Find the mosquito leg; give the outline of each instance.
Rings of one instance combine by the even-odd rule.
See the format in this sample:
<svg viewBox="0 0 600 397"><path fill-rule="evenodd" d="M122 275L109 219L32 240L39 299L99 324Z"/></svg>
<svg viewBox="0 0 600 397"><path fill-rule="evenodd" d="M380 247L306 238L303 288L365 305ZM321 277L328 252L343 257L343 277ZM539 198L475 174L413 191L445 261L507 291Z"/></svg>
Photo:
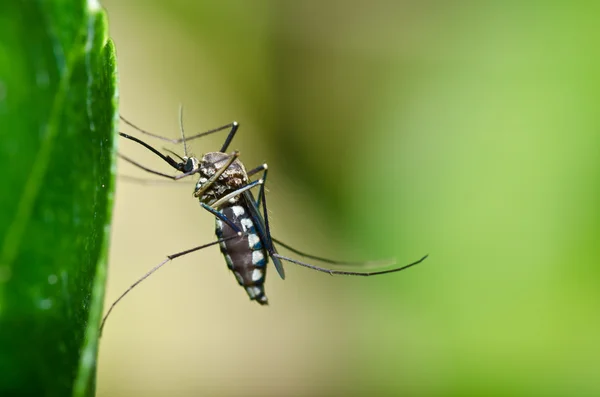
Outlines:
<svg viewBox="0 0 600 397"><path fill-rule="evenodd" d="M221 148L220 152L226 152L236 133L239 127L238 123L234 121L234 122L227 126L223 126L226 127L231 126L231 129L224 143Z"/></svg>
<svg viewBox="0 0 600 397"><path fill-rule="evenodd" d="M292 247L273 237L272 236L272 240L279 245L296 254L306 258L313 259L318 261L335 265L363 266L390 266L395 265L396 261L392 259L371 261L355 262L350 262L334 260L322 257L317 256L303 252Z"/></svg>
<svg viewBox="0 0 600 397"><path fill-rule="evenodd" d="M262 179L263 183L260 190L258 199L255 203L249 196L248 198L250 210L255 213L255 218L260 216L259 209L258 209L262 198L262 204L264 224L264 237L267 241L263 242L267 251L272 259L273 263L281 278L285 280L285 272L282 264L278 256L276 249L273 244L273 241L271 237L266 201L266 197L264 189L264 181L266 180L268 171L266 163L252 171L260 172L258 171L261 167L264 171Z"/></svg>
<svg viewBox="0 0 600 397"><path fill-rule="evenodd" d="M219 239L210 243L199 246L183 251L170 255L164 260L149 271L134 283L113 302L109 308L107 312L103 318L100 327L100 335L109 316L116 305L134 288L147 278L158 270L167 263L177 258L188 254L211 246L216 245L234 238L236 238L239 236L229 236L231 237Z"/></svg>
<svg viewBox="0 0 600 397"><path fill-rule="evenodd" d="M200 203L202 207L213 215L218 218L225 223L240 236L244 233L229 219L222 213L217 210L206 204L201 202L202 203Z"/></svg>
<svg viewBox="0 0 600 397"><path fill-rule="evenodd" d="M259 185L264 185L264 179L260 179L250 183L247 185L232 192L221 198L213 204L213 208L219 208L225 204L231 199Z"/></svg>
<svg viewBox="0 0 600 397"><path fill-rule="evenodd" d="M248 172L249 176L264 170L262 178L263 182L258 195L258 200L255 201L248 197L249 205L253 208L249 208L252 212L256 212L255 215L256 217L260 216L259 210L261 202L262 201L263 216L265 229L264 230L264 238L267 239L264 243L268 253L271 258L278 273L282 279L285 279L285 272L282 264L278 257L278 255L273 243L271 236L266 204L265 187L265 183L268 173L268 168L267 164L263 164L255 168Z"/></svg>
<svg viewBox="0 0 600 397"><path fill-rule="evenodd" d="M262 178L264 183L261 186L256 203L259 207L262 199L263 215L265 223L265 229L266 236L270 241L271 248L269 252L277 269L283 269L282 265L277 261L280 259L316 270L332 274L356 275L365 276L375 275L396 272L418 264L427 258L427 255L415 262L399 268L384 271L368 272L361 272L341 271L322 268L280 255L276 251L272 244L274 242L295 253L304 257L336 265L375 265L379 266L394 265L395 261L391 260L360 262L345 262L333 260L305 253L294 248L272 237L269 224L265 193L265 188L268 170L266 163L248 172L248 175L253 174L265 170Z"/></svg>
<svg viewBox="0 0 600 397"><path fill-rule="evenodd" d="M262 178L263 182L263 183L259 191L258 198L256 202L257 207L260 207L261 201L265 193L265 189L266 181L267 177L268 165L265 163L247 172L248 176L250 176L262 171L264 171Z"/></svg>
<svg viewBox="0 0 600 397"><path fill-rule="evenodd" d="M237 226L222 213L216 208L220 208L223 204L227 203L230 199L235 197L255 187L264 183L263 179L259 179L227 195L220 199L211 206L201 202L201 206L212 214L220 219L231 227L235 231L240 235L243 233Z"/></svg>
<svg viewBox="0 0 600 397"><path fill-rule="evenodd" d="M228 129L230 129L230 132L226 141L227 145L228 146L240 125L235 121L231 123L185 138L173 139L169 138L159 135L155 134L143 129L133 123L120 115L120 119L126 124L133 128L137 131L146 135L168 142L176 144L195 139ZM225 150L227 148L225 145Z"/></svg>
<svg viewBox="0 0 600 397"><path fill-rule="evenodd" d="M273 256L286 261L321 272L327 273L331 275L339 275L362 276L371 276L397 272L407 269L420 263L426 259L429 255L426 255L420 259L414 262L404 266L397 268L385 270L383 271L365 272L345 271L328 269L312 265L304 262L280 255L276 253L271 256Z"/></svg>
<svg viewBox="0 0 600 397"><path fill-rule="evenodd" d="M247 174L249 177L257 173L268 169L268 165L265 163L247 172ZM263 178L264 180L264 177Z"/></svg>

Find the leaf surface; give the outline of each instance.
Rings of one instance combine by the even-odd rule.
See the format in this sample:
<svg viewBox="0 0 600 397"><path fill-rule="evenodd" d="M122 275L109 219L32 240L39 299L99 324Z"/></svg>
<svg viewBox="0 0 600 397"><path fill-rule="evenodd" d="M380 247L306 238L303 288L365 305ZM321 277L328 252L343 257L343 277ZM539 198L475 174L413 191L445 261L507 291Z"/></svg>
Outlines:
<svg viewBox="0 0 600 397"><path fill-rule="evenodd" d="M3 179L0 197L0 346L0 395L94 395L95 371L98 343L98 326L102 310L114 185L115 137L118 113L114 46L108 38L106 16L96 1L33 1L9 2L0 3L0 169Z"/></svg>

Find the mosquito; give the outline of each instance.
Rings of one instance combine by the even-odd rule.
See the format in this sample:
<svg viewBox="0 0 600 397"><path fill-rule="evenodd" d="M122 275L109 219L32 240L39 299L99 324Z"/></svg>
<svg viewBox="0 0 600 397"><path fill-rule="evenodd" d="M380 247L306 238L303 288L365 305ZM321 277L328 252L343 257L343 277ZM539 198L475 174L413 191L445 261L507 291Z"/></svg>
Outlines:
<svg viewBox="0 0 600 397"><path fill-rule="evenodd" d="M122 159L149 173L173 180L178 180L198 174L199 178L195 185L193 195L199 199L201 207L213 215L216 221L215 228L217 239L209 243L169 255L135 282L112 303L102 321L100 331L104 328L107 319L114 308L130 291L163 266L174 259L211 246L219 245L228 267L233 273L239 285L243 287L250 299L267 306L268 302L264 287L267 263L270 258L280 277L285 278L283 261L332 275L371 276L398 272L407 269L424 261L428 255L410 264L385 270L371 271L355 271L337 270L321 267L279 254L276 245L284 248L302 257L333 265L347 265L362 266L375 265L384 266L383 261L377 261L354 263L337 261L305 253L292 247L273 237L270 230L265 191L268 169L267 163L260 165L248 171L240 160L238 151L226 153L239 128L239 123L234 122L186 138L183 127L183 110L180 106L179 117L181 139L172 139L154 134L139 127L121 116L122 121L142 134L169 142L183 145L183 157L167 149L176 159L161 152L147 143L131 135L120 132L121 136L142 146L160 158L179 173L172 175L151 169L124 155L118 154ZM188 155L187 142L224 130L230 130L219 152L207 152L200 158ZM251 192L258 188L257 199ZM388 266L394 265L396 261L387 261Z"/></svg>

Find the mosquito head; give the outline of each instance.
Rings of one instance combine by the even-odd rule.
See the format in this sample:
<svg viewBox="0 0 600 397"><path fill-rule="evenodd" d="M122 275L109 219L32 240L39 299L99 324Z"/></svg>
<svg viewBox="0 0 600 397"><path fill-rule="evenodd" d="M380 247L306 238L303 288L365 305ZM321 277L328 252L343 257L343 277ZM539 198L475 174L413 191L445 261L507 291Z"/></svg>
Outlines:
<svg viewBox="0 0 600 397"><path fill-rule="evenodd" d="M191 173L198 170L199 168L199 160L195 157L189 157L185 156L181 159L183 160L181 171L184 173Z"/></svg>
<svg viewBox="0 0 600 397"><path fill-rule="evenodd" d="M244 186L248 183L248 177L244 166L241 161L237 158L237 154L232 155L220 152L211 152L204 155L200 161L199 170L200 177L195 190L194 196L199 198L203 202L210 205L219 198Z"/></svg>

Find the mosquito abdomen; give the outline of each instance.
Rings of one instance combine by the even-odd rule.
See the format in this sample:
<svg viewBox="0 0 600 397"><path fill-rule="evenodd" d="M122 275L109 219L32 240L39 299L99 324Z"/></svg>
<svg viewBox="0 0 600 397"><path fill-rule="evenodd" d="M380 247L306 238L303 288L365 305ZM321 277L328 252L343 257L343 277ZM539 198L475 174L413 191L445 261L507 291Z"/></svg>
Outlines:
<svg viewBox="0 0 600 397"><path fill-rule="evenodd" d="M256 231L254 223L248 213L241 204L233 204L222 208L220 212L243 232L243 235L220 243L220 247L229 268L234 274L239 284L244 287L251 300L255 300L263 306L269 303L264 291L264 285L268 256ZM227 224L216 217L216 234L219 239L227 238L238 234Z"/></svg>

